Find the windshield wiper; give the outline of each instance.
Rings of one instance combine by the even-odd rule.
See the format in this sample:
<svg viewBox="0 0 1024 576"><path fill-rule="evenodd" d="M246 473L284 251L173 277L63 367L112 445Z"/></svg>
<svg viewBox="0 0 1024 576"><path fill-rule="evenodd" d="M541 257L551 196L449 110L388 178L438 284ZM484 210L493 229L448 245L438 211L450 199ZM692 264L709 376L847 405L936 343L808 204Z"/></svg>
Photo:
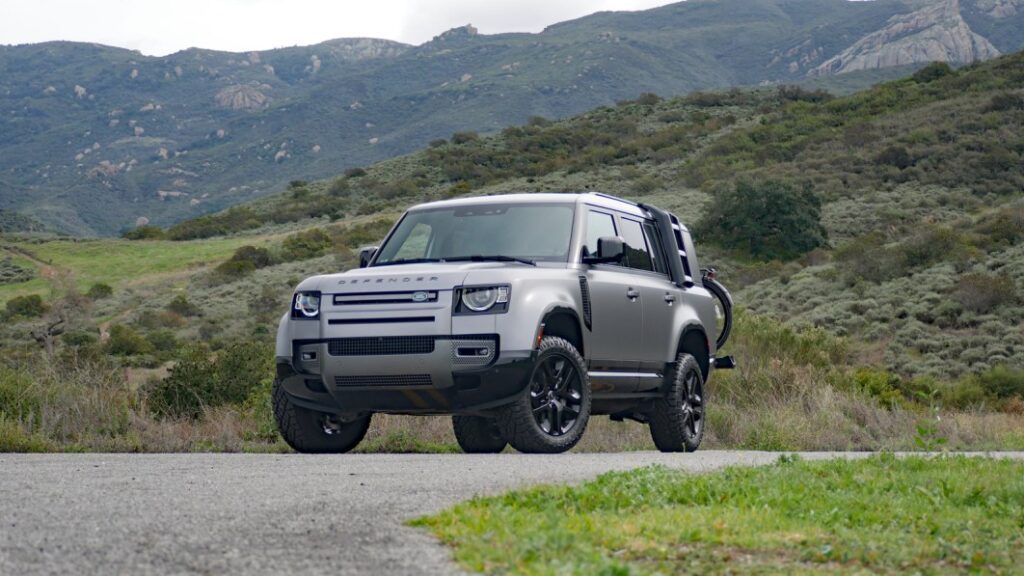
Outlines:
<svg viewBox="0 0 1024 576"><path fill-rule="evenodd" d="M493 261L504 262L516 262L532 266L538 265L533 261L528 259L503 255L472 255L470 256L447 258L443 261L450 262L466 261L477 262Z"/></svg>
<svg viewBox="0 0 1024 576"><path fill-rule="evenodd" d="M396 260L374 263L373 267L407 264L424 263L436 263L443 262L443 259L433 258L402 258Z"/></svg>

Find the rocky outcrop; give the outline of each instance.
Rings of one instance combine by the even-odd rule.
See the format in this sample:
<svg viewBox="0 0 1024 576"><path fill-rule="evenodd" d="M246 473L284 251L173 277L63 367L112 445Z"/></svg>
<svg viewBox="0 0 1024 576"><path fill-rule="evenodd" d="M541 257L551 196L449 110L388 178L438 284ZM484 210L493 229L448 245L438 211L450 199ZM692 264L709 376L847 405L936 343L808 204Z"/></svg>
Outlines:
<svg viewBox="0 0 1024 576"><path fill-rule="evenodd" d="M217 104L222 107L237 110L256 110L264 108L269 102L269 97L264 94L260 89L269 89L269 86L264 85L244 84L238 84L229 86L221 90L215 97Z"/></svg>
<svg viewBox="0 0 1024 576"><path fill-rule="evenodd" d="M1024 0L976 0L976 4L978 9L990 17L998 19L1012 17L1024 11Z"/></svg>
<svg viewBox="0 0 1024 576"><path fill-rule="evenodd" d="M326 42L322 45L333 58L348 62L353 62L374 59L395 57L400 55L410 48L408 45L387 40L364 38L353 38L349 39L339 39Z"/></svg>
<svg viewBox="0 0 1024 576"><path fill-rule="evenodd" d="M939 61L954 63L966 63L993 58L1001 53L985 38L973 32L961 15L959 0L940 0L908 14L892 17L884 28L865 36L848 48L812 70L809 75L821 76L855 71Z"/></svg>

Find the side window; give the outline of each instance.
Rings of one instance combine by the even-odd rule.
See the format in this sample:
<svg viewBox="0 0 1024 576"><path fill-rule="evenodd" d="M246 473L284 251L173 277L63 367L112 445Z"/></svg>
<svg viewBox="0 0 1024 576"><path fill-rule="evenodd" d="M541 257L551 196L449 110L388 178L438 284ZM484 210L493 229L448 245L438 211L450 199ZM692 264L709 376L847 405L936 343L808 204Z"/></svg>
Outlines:
<svg viewBox="0 0 1024 576"><path fill-rule="evenodd" d="M585 246L591 255L596 255L598 238L612 236L617 236L612 215L591 210L588 213L586 243Z"/></svg>
<svg viewBox="0 0 1024 576"><path fill-rule="evenodd" d="M422 222L416 224L412 229L401 247L395 255L393 259L408 259L421 258L425 257L432 230L431 226Z"/></svg>
<svg viewBox="0 0 1024 576"><path fill-rule="evenodd" d="M624 250L625 256L623 263L626 267L648 271L654 271L653 263L645 240L643 231L640 222L623 218L620 219L622 228L621 235L625 242Z"/></svg>
<svg viewBox="0 0 1024 576"><path fill-rule="evenodd" d="M643 225L643 229L651 255L653 261L654 271L666 274L670 274L665 256L665 253L653 222L645 221Z"/></svg>

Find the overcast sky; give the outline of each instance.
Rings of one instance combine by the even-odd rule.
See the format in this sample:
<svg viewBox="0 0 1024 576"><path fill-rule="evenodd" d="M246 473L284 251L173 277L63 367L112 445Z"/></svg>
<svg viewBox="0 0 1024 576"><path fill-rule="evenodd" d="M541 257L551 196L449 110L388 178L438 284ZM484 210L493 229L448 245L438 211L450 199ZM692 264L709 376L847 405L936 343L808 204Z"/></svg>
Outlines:
<svg viewBox="0 0 1024 576"><path fill-rule="evenodd" d="M274 0L0 0L0 44L18 44L57 40L85 41L135 49L150 55L164 55L192 46L231 51L243 51L312 44L328 39L344 37L375 37L415 44L423 43L444 30L471 23L485 34L515 31L536 32L551 24L603 10L639 10L672 3L665 0Z"/></svg>

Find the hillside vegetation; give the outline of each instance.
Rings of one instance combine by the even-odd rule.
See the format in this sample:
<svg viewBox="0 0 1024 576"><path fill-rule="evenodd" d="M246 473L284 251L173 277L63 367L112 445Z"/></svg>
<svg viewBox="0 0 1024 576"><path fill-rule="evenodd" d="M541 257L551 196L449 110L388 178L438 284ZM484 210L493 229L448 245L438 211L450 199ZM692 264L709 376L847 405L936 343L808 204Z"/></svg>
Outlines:
<svg viewBox="0 0 1024 576"><path fill-rule="evenodd" d="M1024 0L874 0L692 0L645 11L602 13L554 25L537 34L480 35L470 26L451 30L418 47L374 39L340 39L309 46L235 54L193 48L158 58L119 48L64 42L0 47L0 208L29 215L57 231L79 235L115 235L143 218L163 226L279 191L291 180L325 178L343 169L408 153L456 131L494 132L533 116L564 117L646 92L680 94L698 89L808 81L856 89L935 59L962 65L1024 48Z"/></svg>
<svg viewBox="0 0 1024 576"><path fill-rule="evenodd" d="M659 204L676 212L697 231L702 264L715 264L743 310L728 351L740 357L740 370L717 375L711 389L709 445L765 449L1004 448L1021 446L1024 411L1022 197L1024 54L959 69L931 65L909 77L845 97L797 87L701 92L666 100L650 93L561 121L535 117L492 136L460 131L413 154L354 169L329 180L290 182L287 192L165 228L143 226L125 235L136 240L48 241L8 238L6 306L0 410L11 449L103 448L123 450L280 449L266 410L270 368L258 361L231 364L237 358L270 359L273 328L294 286L307 275L354 266L354 248L378 241L406 205L452 196L520 191L598 190ZM379 418L368 447L400 450L451 449L451 435L444 419ZM735 197L774 202L774 223L807 235L808 243L757 243L769 237L755 211L737 212L726 229L715 224ZM644 428L598 421L580 449L626 449L650 446Z"/></svg>

